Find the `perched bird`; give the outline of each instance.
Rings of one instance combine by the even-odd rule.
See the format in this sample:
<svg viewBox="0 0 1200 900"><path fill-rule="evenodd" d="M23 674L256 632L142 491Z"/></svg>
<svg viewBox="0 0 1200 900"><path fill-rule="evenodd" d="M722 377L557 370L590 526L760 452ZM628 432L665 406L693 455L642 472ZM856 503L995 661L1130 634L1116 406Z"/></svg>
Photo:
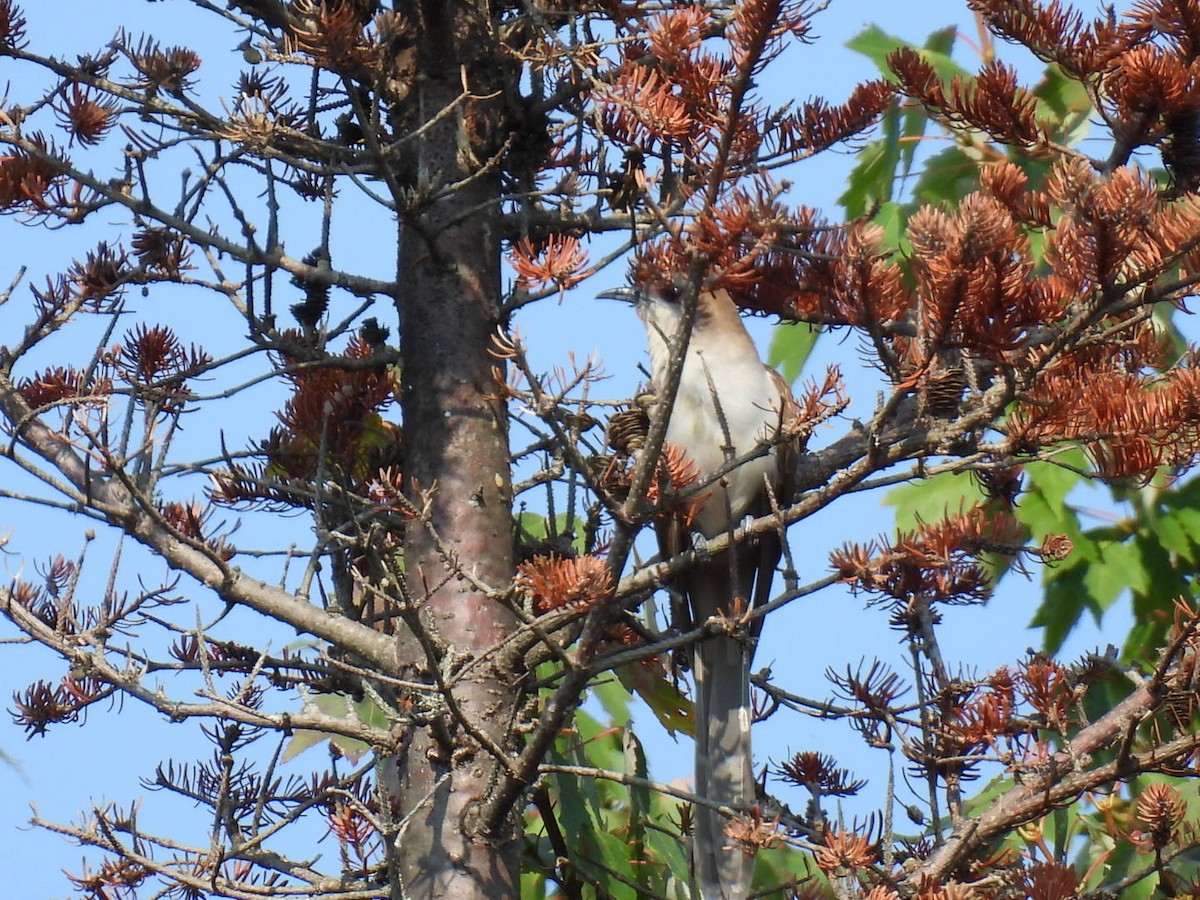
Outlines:
<svg viewBox="0 0 1200 900"><path fill-rule="evenodd" d="M659 544L664 556L674 556L694 544L734 531L745 518L770 514L770 490L782 504L788 499L797 448L782 429L795 417L796 404L785 381L762 361L728 292L703 289L696 298L696 313L665 438L683 450L700 471L701 480L740 460L716 482L701 490L691 535L677 522L663 521L659 527ZM718 633L694 645L692 659L695 683L695 793L712 803L746 811L755 803L755 785L751 757L749 672L761 618L741 633ZM740 614L767 601L780 551L779 537L773 532L748 540L724 553L707 555L674 586L686 599L684 628L702 624L717 616L733 622ZM753 870L753 853L738 847L725 834L726 817L707 806L696 811L693 833L693 867L703 899L732 900L748 895ZM652 380L661 393L666 383L672 344L679 339L686 291L676 282L610 290L599 296L632 302L647 331Z"/></svg>

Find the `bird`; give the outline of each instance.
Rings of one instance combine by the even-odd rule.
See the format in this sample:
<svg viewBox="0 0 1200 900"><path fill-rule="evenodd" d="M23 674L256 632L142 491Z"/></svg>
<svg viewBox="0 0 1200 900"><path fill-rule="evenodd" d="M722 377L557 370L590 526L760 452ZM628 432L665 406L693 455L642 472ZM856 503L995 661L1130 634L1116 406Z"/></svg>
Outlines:
<svg viewBox="0 0 1200 900"><path fill-rule="evenodd" d="M717 618L732 624L745 610L766 604L781 551L780 536L772 531L744 541L722 553L704 553L706 541L734 531L746 518L771 514L773 492L780 505L786 502L794 476L798 440L787 435L799 408L784 378L763 362L728 290L702 287L695 294L695 315L665 436L699 468L701 484L724 467L734 466L700 493L688 535L678 521L661 520L656 524L661 553L668 558L695 546L700 560L675 583L689 629ZM745 812L755 805L755 782L751 752L750 667L762 620L758 617L746 629L726 628L692 645L695 724L695 793L705 801ZM692 859L700 896L706 900L737 900L748 895L753 873L754 856L725 836L726 818L706 803L693 816ZM646 330L651 379L659 392L666 386L672 345L679 339L689 288L676 279L606 290L600 297L631 301Z"/></svg>

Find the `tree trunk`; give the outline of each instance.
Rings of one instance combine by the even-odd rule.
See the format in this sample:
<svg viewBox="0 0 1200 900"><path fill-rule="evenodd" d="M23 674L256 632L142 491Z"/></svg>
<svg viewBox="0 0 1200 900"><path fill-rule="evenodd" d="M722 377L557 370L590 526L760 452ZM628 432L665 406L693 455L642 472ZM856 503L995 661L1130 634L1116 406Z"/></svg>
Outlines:
<svg viewBox="0 0 1200 900"><path fill-rule="evenodd" d="M428 501L428 528L415 521L408 530L404 555L408 597L417 607L443 673L455 671L512 632L517 619L482 587L502 588L511 581L513 564L508 436L503 400L492 376L500 362L488 352L500 315L499 181L494 169L478 174L495 148L493 135L503 133L498 99L460 101L465 86L476 97L493 98L500 65L476 5L430 0L421 4L415 80L407 100L414 123L433 123L413 145L404 176L414 182L416 204L401 213L400 294L398 301L403 362L402 402L408 495L419 505ZM519 896L519 820L515 811L504 834L479 835L477 806L496 775L496 760L469 731L499 746L512 721L518 696L515 677L482 663L453 687L453 708L434 712L434 727L413 727L398 763L401 820L407 820L398 837L393 897L501 898ZM426 682L433 676L428 643L404 628L399 639L402 662ZM473 178L467 186L430 200L442 187Z"/></svg>

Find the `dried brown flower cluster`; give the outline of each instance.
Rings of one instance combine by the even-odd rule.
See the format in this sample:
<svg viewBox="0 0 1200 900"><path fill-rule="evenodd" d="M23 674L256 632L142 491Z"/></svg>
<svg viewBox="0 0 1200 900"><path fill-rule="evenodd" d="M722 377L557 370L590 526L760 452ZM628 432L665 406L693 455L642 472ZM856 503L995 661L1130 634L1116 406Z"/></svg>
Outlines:
<svg viewBox="0 0 1200 900"><path fill-rule="evenodd" d="M915 776L947 784L953 798L962 780L973 777L985 762L1001 763L1016 775L1007 802L1024 803L1037 789L1032 785L1055 783L1055 769L1086 747L1106 758L1130 737L1121 729L1096 728L1088 719L1096 697L1105 691L1096 659L1072 667L1032 654L1014 669L1003 667L977 683L951 678L926 711L925 725L918 732L903 724L907 708L899 702L904 692L896 677L878 667L834 678L841 694L856 703L861 731L878 746L900 743ZM1095 832L1155 855L1155 869L1169 886L1184 883L1168 862L1185 848L1194 847L1198 836L1181 789L1157 777L1134 783L1131 804L1114 796L1096 800ZM970 877L959 883L923 878L917 886L921 896L989 896L986 883L1021 884L1028 897L1073 898L1107 857L1100 853L1087 874L1053 861L1040 823L1032 822L1021 833L1034 852L1028 860L1008 849L975 863ZM1194 605L1178 603L1168 649L1163 654L1153 682L1165 687L1146 711L1151 730L1180 754L1173 763L1160 757L1151 768L1164 774L1193 775L1196 744L1192 732L1195 689L1188 687L1192 701L1187 711L1173 709L1174 685L1193 676L1198 614ZM873 867L878 854L867 832L835 832L815 854L821 867L844 876L852 873L869 884L883 874ZM798 777L813 792L836 773L835 761L812 754L796 754L784 775ZM928 859L931 847L911 849L916 858Z"/></svg>
<svg viewBox="0 0 1200 900"><path fill-rule="evenodd" d="M131 241L131 246L141 266L149 272L169 278L178 278L185 269L192 268L189 264L191 249L181 235L165 228L146 227L136 232Z"/></svg>
<svg viewBox="0 0 1200 900"><path fill-rule="evenodd" d="M1069 900L1079 896L1082 880L1077 872L1071 866L1055 861L1036 863L1024 871L1021 886L1030 900Z"/></svg>
<svg viewBox="0 0 1200 900"><path fill-rule="evenodd" d="M224 536L212 533L211 520L213 507L197 500L192 500L187 502L169 501L162 505L161 514L167 525L184 537L203 545L214 551L218 557L226 561L233 558L236 551L226 540Z"/></svg>
<svg viewBox="0 0 1200 900"><path fill-rule="evenodd" d="M139 75L131 81L135 88L145 91L152 98L161 90L170 95L180 95L191 88L193 81L192 77L199 69L201 62L200 57L189 48L177 46L164 48L151 38L145 37L137 45L127 48L129 58Z"/></svg>
<svg viewBox="0 0 1200 900"><path fill-rule="evenodd" d="M105 860L96 871L90 871L86 865L80 875L67 875L77 889L91 897L108 897L113 890L122 892L136 890L147 880L153 877L153 872L145 865L130 859L118 858Z"/></svg>
<svg viewBox="0 0 1200 900"><path fill-rule="evenodd" d="M1139 146L1157 145L1180 193L1193 190L1200 175L1200 152L1197 148L1197 101L1200 91L1194 65L1200 46L1200 21L1193 3L1147 0L1135 4L1120 20L1113 15L1087 21L1079 11L1059 2L1045 4L972 0L971 5L985 16L989 25L1003 36L1027 47L1043 59L1054 62L1088 87L1095 106L1118 142L1113 158L1124 158ZM972 118L969 110L952 110L976 127L987 128L986 117ZM1032 124L1031 110L1025 117L1026 124ZM911 60L901 65L911 70Z"/></svg>
<svg viewBox="0 0 1200 900"><path fill-rule="evenodd" d="M574 236L550 235L541 246L535 246L529 239L524 239L513 246L508 258L517 274L518 289L531 290L551 283L561 292L574 286L587 276L580 271L587 265L588 255Z"/></svg>
<svg viewBox="0 0 1200 900"><path fill-rule="evenodd" d="M0 211L45 212L67 201L61 187L66 180L57 167L47 160L47 156L59 157L58 152L50 142L40 134L30 136L31 150L14 150L0 157Z"/></svg>
<svg viewBox="0 0 1200 900"><path fill-rule="evenodd" d="M851 831L841 830L829 831L825 837L823 846L818 849L815 856L816 865L829 876L842 877L873 864L877 858L876 851L867 837Z"/></svg>
<svg viewBox="0 0 1200 900"><path fill-rule="evenodd" d="M798 263L792 250L793 235L813 230L815 222L810 210L790 210L778 200L783 190L768 174L772 162L803 157L859 133L872 124L893 100L893 88L882 80L860 85L843 105L813 99L795 109L769 109L753 96L753 77L781 51L781 36L807 34L811 9L807 3L750 2L737 5L729 22L716 20L709 9L696 5L659 12L646 21L643 38L623 43L615 72L607 73L598 97L604 116L604 133L642 163L651 156L664 160L658 202L696 203L699 215L691 226L645 244L639 252L638 268L657 273L686 272L698 253L703 255L715 282L729 290L741 307L768 312L784 312L797 281ZM629 199L646 193L641 186L636 193L624 189L614 206L639 212ZM670 170L671 155L683 154L684 178ZM643 186L655 180L640 163L635 169ZM655 201L647 194L644 201L653 210Z"/></svg>
<svg viewBox="0 0 1200 900"><path fill-rule="evenodd" d="M186 397L185 380L196 376L205 370L213 360L204 350L194 345L186 349L175 334L167 327L140 325L128 333L112 355L114 371L121 379L141 393L152 392L159 395L160 402L178 403Z"/></svg>
<svg viewBox="0 0 1200 900"><path fill-rule="evenodd" d="M49 726L56 724L78 722L89 706L110 693L99 679L87 677L78 679L68 676L55 687L44 681L38 681L22 692L14 692L14 721L26 729L29 736L45 734Z"/></svg>
<svg viewBox="0 0 1200 900"><path fill-rule="evenodd" d="M116 123L116 106L114 102L98 99L93 92L78 85L72 85L68 91L64 91L60 103L54 107L63 125L71 135L71 140L85 146L97 144Z"/></svg>
<svg viewBox="0 0 1200 900"><path fill-rule="evenodd" d="M838 767L834 758L830 755L812 751L804 751L795 754L777 767L777 774L786 781L806 788L822 796L849 796L855 794L866 785L866 781L853 778L847 769Z"/></svg>
<svg viewBox="0 0 1200 900"><path fill-rule="evenodd" d="M755 807L749 814L735 816L724 826L724 834L730 848L752 856L765 849L770 849L780 845L779 820L765 817L760 807Z"/></svg>
<svg viewBox="0 0 1200 900"><path fill-rule="evenodd" d="M1180 829L1187 815L1187 803L1179 790L1168 784L1150 784L1138 797L1135 809L1136 819L1144 828L1130 835L1140 850L1161 852L1180 837Z"/></svg>
<svg viewBox="0 0 1200 900"><path fill-rule="evenodd" d="M1036 113L1036 98L1018 85L1015 69L1001 62L990 61L975 78L967 80L956 77L945 92L933 67L912 50L905 48L889 56L889 63L900 80L901 90L950 125L980 127L1000 142L1025 149L1046 151L1050 138L1045 127L1039 123Z"/></svg>
<svg viewBox="0 0 1200 900"><path fill-rule="evenodd" d="M767 146L772 153L803 152L810 154L818 152L861 134L874 124L883 110L894 100L894 88L884 81L869 81L856 86L844 104L831 104L822 99L810 100L802 104L796 116L781 119L776 129L766 136Z"/></svg>
<svg viewBox="0 0 1200 900"><path fill-rule="evenodd" d="M373 38L364 32L363 7L369 10L372 4L345 0L330 2L314 2L310 0L301 0L295 4L296 23L292 28L292 37L297 49L311 58L313 65L339 72L350 72L371 67L378 60L379 48Z"/></svg>
<svg viewBox="0 0 1200 900"><path fill-rule="evenodd" d="M664 444L654 478L647 490L647 501L657 512L657 516L676 520L686 527L691 524L710 492L706 490L690 490L699 480L700 470L681 448L668 442ZM636 468L636 460L631 456L620 453L606 460L598 482L604 490L618 498L627 497ZM624 446L633 448L640 436L630 443L630 435L623 435Z"/></svg>
<svg viewBox="0 0 1200 900"><path fill-rule="evenodd" d="M928 603L966 603L982 601L990 592L990 577L981 560L989 551L1012 555L1022 550L1023 528L1010 514L995 514L980 504L965 512L897 536L895 540L880 539L868 545L851 544L831 554L831 564L854 592L863 591L876 595L879 602L907 605L920 601Z"/></svg>
<svg viewBox="0 0 1200 900"><path fill-rule="evenodd" d="M114 391L128 393L133 403L155 416L177 414L193 396L187 382L204 373L213 360L198 346L185 347L171 330L163 326L140 325L126 333L120 342L108 348L94 366L85 371L71 366L56 366L17 381L16 386L27 403L36 408L66 403L73 409L89 407L98 414L97 423L107 422L108 410L116 399ZM43 308L43 319L55 326L63 321L64 307L73 300L77 308L87 308L85 298L116 289L105 284L108 278L120 279L108 267L113 258L101 253L92 269L84 269L73 279L64 279L36 295ZM82 286L81 295L72 298L67 292L72 281Z"/></svg>
<svg viewBox="0 0 1200 900"><path fill-rule="evenodd" d="M283 354L279 361L292 388L292 395L278 416L280 423L260 445L265 462L254 466L235 465L215 476L216 484L210 496L218 504L261 503L305 506L313 501L304 488L319 468L357 494L367 494L371 486L392 483L397 476L384 474L400 457L400 428L382 419L379 412L394 400L394 381L385 365L362 365L349 368L304 365L301 359ZM375 351L357 334L351 340L346 353L349 360L369 360ZM302 489L294 494L289 486Z"/></svg>
<svg viewBox="0 0 1200 900"><path fill-rule="evenodd" d="M603 560L592 556L573 558L549 556L534 558L519 565L513 584L531 600L534 611L539 614L565 607L586 608L608 597L614 587L612 577Z"/></svg>
<svg viewBox="0 0 1200 900"><path fill-rule="evenodd" d="M18 381L17 387L28 404L35 409L65 400L104 402L112 389L111 377L103 373L89 377L88 373L71 367L57 366Z"/></svg>
<svg viewBox="0 0 1200 900"><path fill-rule="evenodd" d="M16 4L9 0L0 0L0 46L16 49L21 48L25 42L25 33L26 21Z"/></svg>
<svg viewBox="0 0 1200 900"><path fill-rule="evenodd" d="M106 242L100 242L94 251L89 251L84 260L75 262L68 271L66 281L73 293L82 301L84 308L97 312L114 311L123 296L125 286L130 281L131 275L127 253L119 247L114 248Z"/></svg>
<svg viewBox="0 0 1200 900"><path fill-rule="evenodd" d="M645 24L645 39L625 43L615 75L601 96L606 133L629 146L649 150L685 146L702 184L708 168L719 158L734 170L766 155L790 156L806 149L818 149L856 133L873 121L891 100L891 89L881 81L860 86L846 105L834 108L817 102L772 119L772 130L754 127L766 110L744 102L748 81L782 50L782 34L804 34L809 26L807 3L758 0L736 5L734 20L719 27L705 7L697 5L659 12ZM722 137L731 107L737 104L741 127ZM704 39L721 33L720 52ZM815 121L819 110L829 113Z"/></svg>

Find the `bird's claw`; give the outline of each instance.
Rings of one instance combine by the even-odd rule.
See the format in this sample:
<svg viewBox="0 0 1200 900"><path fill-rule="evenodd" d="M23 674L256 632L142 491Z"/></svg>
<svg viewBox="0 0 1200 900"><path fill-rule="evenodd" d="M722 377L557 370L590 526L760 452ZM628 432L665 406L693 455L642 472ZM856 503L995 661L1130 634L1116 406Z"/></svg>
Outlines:
<svg viewBox="0 0 1200 900"><path fill-rule="evenodd" d="M729 608L719 610L715 617L718 621L722 630L729 635L734 636L745 633L750 625L751 620L752 608L742 596L735 596Z"/></svg>

